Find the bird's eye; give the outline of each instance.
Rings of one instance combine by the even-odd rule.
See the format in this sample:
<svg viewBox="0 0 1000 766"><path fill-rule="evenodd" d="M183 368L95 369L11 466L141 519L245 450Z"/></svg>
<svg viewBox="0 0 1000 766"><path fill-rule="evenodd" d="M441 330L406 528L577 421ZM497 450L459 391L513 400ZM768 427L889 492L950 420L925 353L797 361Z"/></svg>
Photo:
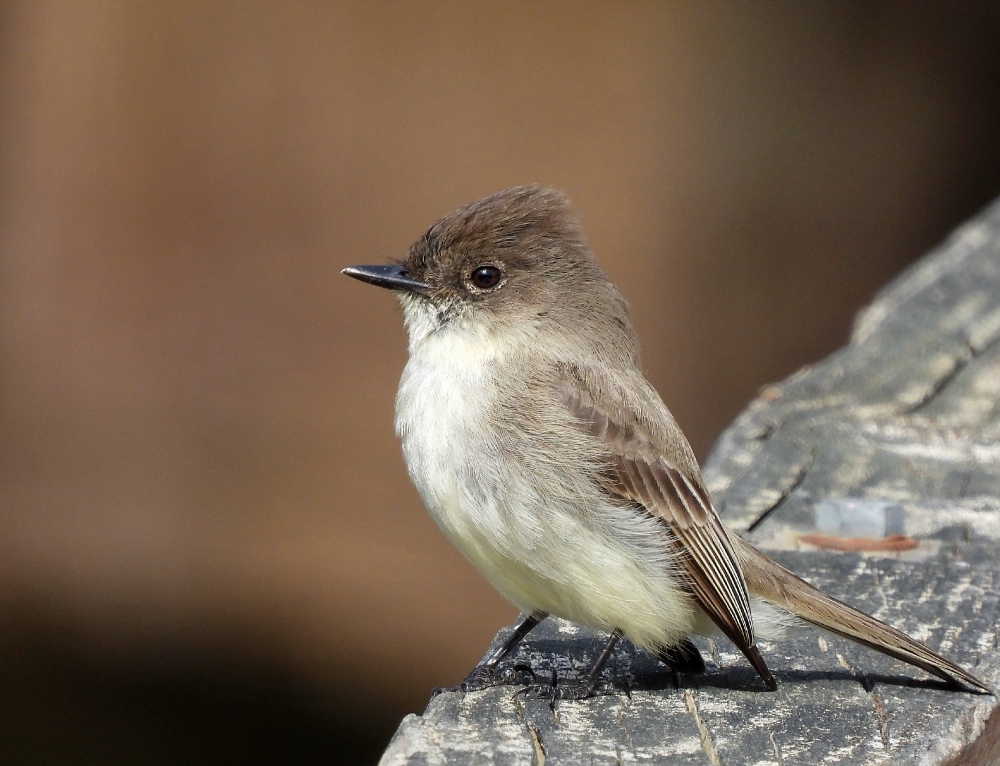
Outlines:
<svg viewBox="0 0 1000 766"><path fill-rule="evenodd" d="M503 276L503 272L495 266L489 265L484 265L477 268L473 271L470 277L472 284L480 289L490 289L497 286L500 282Z"/></svg>

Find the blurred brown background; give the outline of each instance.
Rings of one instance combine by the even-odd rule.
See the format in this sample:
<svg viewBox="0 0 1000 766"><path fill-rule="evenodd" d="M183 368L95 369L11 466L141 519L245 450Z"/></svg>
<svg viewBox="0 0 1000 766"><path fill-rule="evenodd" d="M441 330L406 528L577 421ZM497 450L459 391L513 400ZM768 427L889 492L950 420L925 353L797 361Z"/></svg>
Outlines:
<svg viewBox="0 0 1000 766"><path fill-rule="evenodd" d="M1000 7L996 2L396 4L266 1L229 4L173 0L140 3L0 1L0 759L5 763L371 763L404 712L421 710L431 687L459 682L499 627L515 616L437 532L408 482L392 429L393 395L405 358L405 336L393 298L338 275L340 267L399 256L430 223L459 204L516 184L538 182L562 187L574 197L597 255L631 302L649 373L703 458L717 435L762 385L826 354L845 342L854 313L891 277L1000 191Z"/></svg>

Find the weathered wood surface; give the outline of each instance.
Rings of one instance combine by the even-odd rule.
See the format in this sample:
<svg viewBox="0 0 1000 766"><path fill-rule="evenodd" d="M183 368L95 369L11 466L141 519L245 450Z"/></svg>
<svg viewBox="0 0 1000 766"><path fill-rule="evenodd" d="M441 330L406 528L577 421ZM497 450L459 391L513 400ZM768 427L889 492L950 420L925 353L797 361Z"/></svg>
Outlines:
<svg viewBox="0 0 1000 766"><path fill-rule="evenodd" d="M727 524L816 585L923 640L996 687L1000 681L998 586L1000 577L1000 206L998 202L889 286L859 318L850 344L832 357L766 390L722 437L706 467L706 479ZM671 764L921 764L994 762L968 752L968 744L1000 737L1000 714L987 722L998 700L951 690L916 669L836 637L807 629L781 642L761 645L780 688L767 694L744 658L726 641L697 640L710 665L705 677L679 676L625 644L604 671L615 676L617 692L573 703L525 699L510 686L468 694L446 693L431 701L424 715L404 719L381 764ZM551 619L527 639L512 661L530 664L539 675L581 673L599 650L603 637ZM904 551L838 552L809 545L802 536L817 533L843 538L903 535Z"/></svg>

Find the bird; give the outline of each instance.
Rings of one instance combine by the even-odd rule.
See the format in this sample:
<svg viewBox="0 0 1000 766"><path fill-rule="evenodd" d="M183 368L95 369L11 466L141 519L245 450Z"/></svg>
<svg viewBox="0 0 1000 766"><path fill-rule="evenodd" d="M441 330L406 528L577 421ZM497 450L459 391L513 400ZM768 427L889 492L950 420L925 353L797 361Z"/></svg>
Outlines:
<svg viewBox="0 0 1000 766"><path fill-rule="evenodd" d="M583 678L563 680L557 696L578 700L593 693L601 671L622 637L679 672L705 672L705 664L690 636L724 635L739 649L770 691L778 686L757 644L758 638L779 639L796 626L815 626L911 664L959 688L993 694L976 676L896 629L820 591L730 531L721 522L687 438L641 369L638 341L626 301L597 262L566 193L537 184L510 188L461 207L432 224L400 261L343 268L344 275L393 291L401 303L409 353L397 393L395 422L409 476L438 527L495 589L524 615L507 640L473 670L459 688L475 690L512 680L497 669L530 631L550 614L610 635L602 651Z"/></svg>

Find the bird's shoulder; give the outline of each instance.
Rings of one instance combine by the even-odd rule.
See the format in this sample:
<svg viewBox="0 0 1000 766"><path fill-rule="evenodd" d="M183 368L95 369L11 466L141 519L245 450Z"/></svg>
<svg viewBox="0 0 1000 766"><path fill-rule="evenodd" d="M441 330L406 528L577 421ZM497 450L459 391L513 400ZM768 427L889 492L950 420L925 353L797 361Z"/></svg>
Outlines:
<svg viewBox="0 0 1000 766"><path fill-rule="evenodd" d="M624 458L655 462L661 461L681 472L692 482L702 483L700 469L691 447L676 421L656 391L638 369L615 369L595 365L559 363L552 385L557 398L579 423L600 438L609 451Z"/></svg>

